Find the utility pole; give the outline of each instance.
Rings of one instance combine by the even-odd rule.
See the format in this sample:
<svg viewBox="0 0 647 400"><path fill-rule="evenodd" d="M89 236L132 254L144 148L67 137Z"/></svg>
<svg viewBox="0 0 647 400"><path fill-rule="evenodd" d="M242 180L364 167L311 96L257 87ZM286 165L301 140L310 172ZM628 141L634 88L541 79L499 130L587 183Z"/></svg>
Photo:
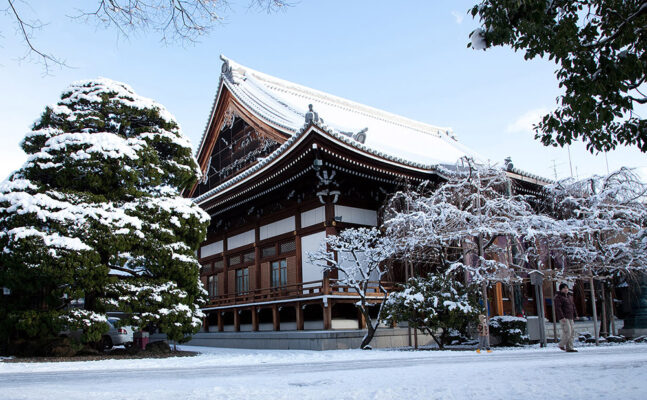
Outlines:
<svg viewBox="0 0 647 400"><path fill-rule="evenodd" d="M552 168L554 173L554 177L557 182L557 180L558 178L556 164L556 160L552 159L554 160L551 160L553 165L552 164Z"/></svg>
<svg viewBox="0 0 647 400"><path fill-rule="evenodd" d="M607 175L610 173L609 168L607 153L606 151L604 152L606 165Z"/></svg>

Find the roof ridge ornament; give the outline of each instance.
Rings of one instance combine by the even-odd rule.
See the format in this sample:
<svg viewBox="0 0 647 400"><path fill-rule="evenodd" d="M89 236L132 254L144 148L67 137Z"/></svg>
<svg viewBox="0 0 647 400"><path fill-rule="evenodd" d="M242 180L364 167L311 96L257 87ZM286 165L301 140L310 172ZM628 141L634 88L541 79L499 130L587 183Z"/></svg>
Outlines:
<svg viewBox="0 0 647 400"><path fill-rule="evenodd" d="M368 127L366 127L353 135L352 137L358 142L362 144L364 144L366 140L366 132L368 131Z"/></svg>
<svg viewBox="0 0 647 400"><path fill-rule="evenodd" d="M305 114L305 122L306 124L315 123L319 123L323 124L323 119L320 119L318 114L313 108L313 104L309 104L308 106L308 110Z"/></svg>
<svg viewBox="0 0 647 400"><path fill-rule="evenodd" d="M220 57L223 62L222 66L221 67L221 72L227 79L232 80L233 80L232 68L228 59L222 55Z"/></svg>
<svg viewBox="0 0 647 400"><path fill-rule="evenodd" d="M365 128L355 133L351 132L338 130L339 133L343 135L353 139L359 143L364 144L366 140L366 132L368 131L368 127Z"/></svg>
<svg viewBox="0 0 647 400"><path fill-rule="evenodd" d="M235 84L239 84L240 83L239 79L244 81L246 78L246 72L245 68L224 56L224 55L219 56L223 62L221 68L221 72L224 77L231 82Z"/></svg>

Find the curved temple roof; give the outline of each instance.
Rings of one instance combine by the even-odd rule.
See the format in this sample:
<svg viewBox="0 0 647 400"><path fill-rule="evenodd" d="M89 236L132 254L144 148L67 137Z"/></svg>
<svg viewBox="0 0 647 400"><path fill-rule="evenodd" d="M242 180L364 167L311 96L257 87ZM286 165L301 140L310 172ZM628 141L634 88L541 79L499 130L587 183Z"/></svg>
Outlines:
<svg viewBox="0 0 647 400"><path fill-rule="evenodd" d="M478 154L459 143L450 128L438 127L419 122L309 88L262 73L241 65L221 55L223 62L221 79L223 83L239 101L258 117L288 135L294 135L303 128L309 104L313 104L314 108L327 127L340 134L351 136L365 129L366 139L364 145L368 148L392 157L426 165L443 164L455 164L462 156L469 156L479 160Z"/></svg>

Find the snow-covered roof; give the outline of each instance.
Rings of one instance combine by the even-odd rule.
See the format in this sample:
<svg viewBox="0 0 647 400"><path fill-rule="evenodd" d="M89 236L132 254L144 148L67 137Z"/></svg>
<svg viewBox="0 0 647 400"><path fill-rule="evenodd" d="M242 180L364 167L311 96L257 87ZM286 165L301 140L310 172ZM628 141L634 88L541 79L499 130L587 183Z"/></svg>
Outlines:
<svg viewBox="0 0 647 400"><path fill-rule="evenodd" d="M366 129L365 147L393 158L426 165L443 164L454 164L459 158L466 156L481 159L476 153L459 143L451 129L426 124L280 79L241 65L221 55L223 62L221 79L224 86L250 111L270 125L289 135L294 135L300 131L304 124L308 105L312 104L314 109L332 131L344 135L352 135Z"/></svg>

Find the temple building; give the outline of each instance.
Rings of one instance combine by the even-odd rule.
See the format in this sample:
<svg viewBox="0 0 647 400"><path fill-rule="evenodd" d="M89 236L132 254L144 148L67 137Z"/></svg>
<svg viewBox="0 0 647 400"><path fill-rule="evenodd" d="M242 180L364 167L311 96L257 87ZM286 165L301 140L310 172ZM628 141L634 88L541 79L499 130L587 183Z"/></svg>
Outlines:
<svg viewBox="0 0 647 400"><path fill-rule="evenodd" d="M354 305L358 297L308 261L307 253L318 249L324 238L348 227L380 226L380 209L388 195L404 182L416 184L426 180L439 182L442 178L442 166L453 166L463 155L479 159L478 155L458 142L452 130L415 121L267 75L224 58L219 86L204 134L199 145L197 159L205 177L186 194L212 216L207 238L198 252L202 279L210 296L205 308L205 331L263 331L355 329L363 327L364 322ZM521 189L544 183L541 179L510 168L510 173ZM404 282L403 271L393 270L386 281ZM502 294L496 300L498 313L503 313Z"/></svg>

